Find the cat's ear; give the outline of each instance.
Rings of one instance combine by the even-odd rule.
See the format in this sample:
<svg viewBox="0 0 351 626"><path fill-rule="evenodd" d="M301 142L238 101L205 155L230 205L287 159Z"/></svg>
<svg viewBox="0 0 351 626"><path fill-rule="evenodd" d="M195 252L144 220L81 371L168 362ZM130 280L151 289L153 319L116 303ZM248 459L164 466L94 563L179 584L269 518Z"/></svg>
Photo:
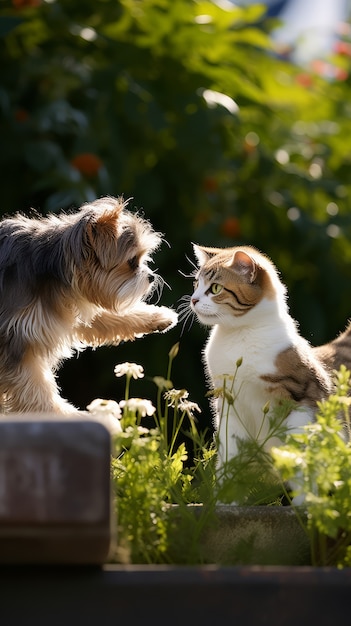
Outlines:
<svg viewBox="0 0 351 626"><path fill-rule="evenodd" d="M246 277L251 284L256 279L258 269L257 265L252 257L242 250L239 250L234 253L230 266L235 272L242 276Z"/></svg>
<svg viewBox="0 0 351 626"><path fill-rule="evenodd" d="M193 243L193 247L194 253L197 259L200 266L204 265L207 261L215 255L215 250L194 244Z"/></svg>

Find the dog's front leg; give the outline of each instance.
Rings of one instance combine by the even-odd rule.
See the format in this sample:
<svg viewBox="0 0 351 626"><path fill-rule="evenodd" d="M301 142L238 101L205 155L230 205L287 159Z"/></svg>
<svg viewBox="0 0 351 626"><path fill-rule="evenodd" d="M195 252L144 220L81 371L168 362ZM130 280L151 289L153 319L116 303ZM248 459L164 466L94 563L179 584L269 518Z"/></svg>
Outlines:
<svg viewBox="0 0 351 626"><path fill-rule="evenodd" d="M166 307L159 307L141 303L138 307L134 309L121 314L114 313L109 311L104 311L97 315L89 325L80 324L76 329L75 334L78 340L93 347L102 345L117 344L122 341L132 340L139 336L155 332L162 332L167 330L174 326L177 322L177 314L172 310Z"/></svg>

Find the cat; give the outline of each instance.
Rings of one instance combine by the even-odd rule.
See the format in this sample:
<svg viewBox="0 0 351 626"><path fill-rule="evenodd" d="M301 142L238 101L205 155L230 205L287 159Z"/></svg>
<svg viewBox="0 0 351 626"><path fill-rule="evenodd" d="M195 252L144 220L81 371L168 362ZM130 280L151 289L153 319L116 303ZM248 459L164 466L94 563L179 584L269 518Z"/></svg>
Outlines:
<svg viewBox="0 0 351 626"><path fill-rule="evenodd" d="M223 249L193 245L199 266L195 274L194 292L190 298L190 307L200 323L212 328L203 353L206 371L211 385L214 390L213 398L214 420L218 443L218 467L222 467L238 454L238 440L253 437L264 443L265 450L269 452L272 446L282 444L274 437L269 437L269 420L264 418L267 407L273 409L286 399L293 407L286 420L287 432L297 432L314 418L317 402L327 397L333 390L333 370L338 368L342 363L351 368L350 349L351 325L334 341L319 347L313 347L300 335L295 320L290 316L287 301L287 291L274 264L267 256L250 245Z"/></svg>

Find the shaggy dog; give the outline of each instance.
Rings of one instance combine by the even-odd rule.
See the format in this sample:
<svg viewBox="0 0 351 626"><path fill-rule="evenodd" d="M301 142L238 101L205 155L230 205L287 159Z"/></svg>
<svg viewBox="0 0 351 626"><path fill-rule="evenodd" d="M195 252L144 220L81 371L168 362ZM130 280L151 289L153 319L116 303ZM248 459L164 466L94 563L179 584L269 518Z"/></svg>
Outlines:
<svg viewBox="0 0 351 626"><path fill-rule="evenodd" d="M154 331L163 331L173 326L177 320L176 313L170 309L147 304L143 301L163 281L147 267L150 256L160 245L161 238L143 218L126 210L126 203L119 199L107 197L85 205L77 213L30 218L17 214L0 222L0 411L5 412L52 412L60 414L71 414L77 410L60 396L55 378L55 373L61 361L87 346L114 345Z"/></svg>

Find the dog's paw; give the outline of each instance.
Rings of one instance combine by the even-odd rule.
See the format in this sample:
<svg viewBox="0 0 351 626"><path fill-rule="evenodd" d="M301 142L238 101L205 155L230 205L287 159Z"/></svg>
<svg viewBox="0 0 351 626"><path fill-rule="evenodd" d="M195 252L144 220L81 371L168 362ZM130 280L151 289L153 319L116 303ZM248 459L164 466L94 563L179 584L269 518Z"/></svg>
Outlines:
<svg viewBox="0 0 351 626"><path fill-rule="evenodd" d="M178 321L178 316L176 312L169 308L162 306L163 307L158 307L153 316L154 333L156 331L160 332L164 332L168 330L176 325Z"/></svg>

